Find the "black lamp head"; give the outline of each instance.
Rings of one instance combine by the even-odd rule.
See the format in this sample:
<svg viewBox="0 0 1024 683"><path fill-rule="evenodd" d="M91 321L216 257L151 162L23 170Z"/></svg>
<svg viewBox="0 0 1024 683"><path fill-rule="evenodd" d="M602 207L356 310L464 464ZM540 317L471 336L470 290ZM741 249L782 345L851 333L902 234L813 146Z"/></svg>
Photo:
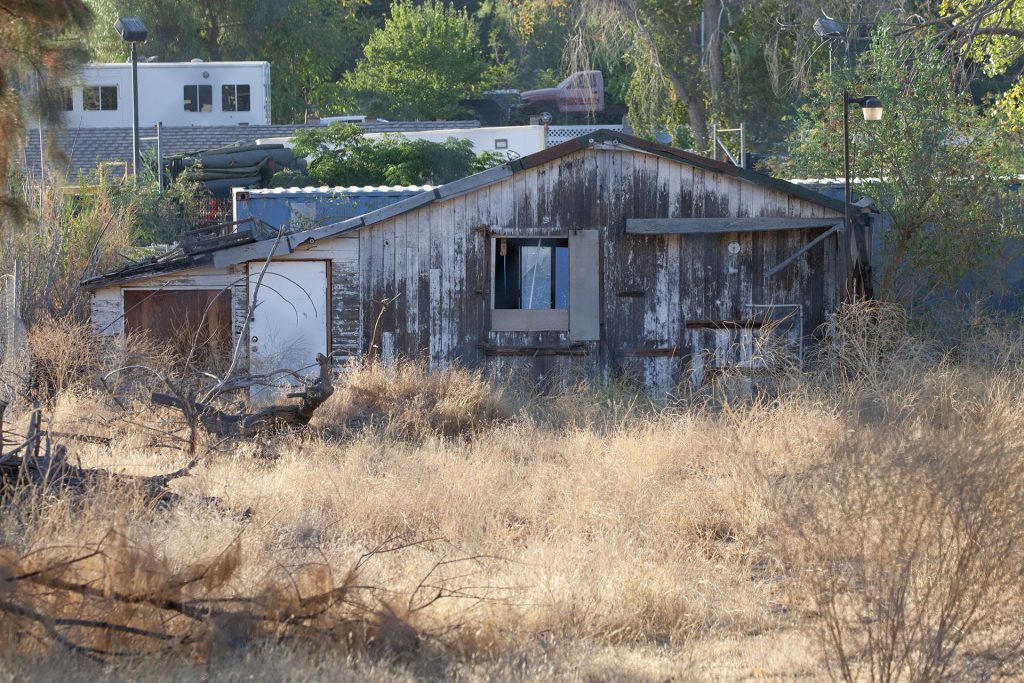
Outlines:
<svg viewBox="0 0 1024 683"><path fill-rule="evenodd" d="M148 38L148 30L140 18L136 17L119 17L114 24L115 29L123 41L134 43L143 42Z"/></svg>

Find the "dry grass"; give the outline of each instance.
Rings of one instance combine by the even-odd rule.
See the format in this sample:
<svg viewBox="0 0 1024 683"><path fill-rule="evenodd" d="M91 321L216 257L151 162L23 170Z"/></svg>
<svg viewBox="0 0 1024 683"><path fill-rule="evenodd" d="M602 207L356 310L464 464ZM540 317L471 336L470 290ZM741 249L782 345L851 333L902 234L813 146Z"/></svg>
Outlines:
<svg viewBox="0 0 1024 683"><path fill-rule="evenodd" d="M769 400L650 410L647 403L605 393L513 400L470 371L430 376L415 366L354 368L310 434L213 452L191 476L175 482L179 493L221 497L222 507L190 502L169 511L149 510L130 491L100 491L85 501L36 497L5 508L5 568L35 566L84 548L102 548L104 561L68 571L97 585L157 594L204 566L222 570L175 593L192 600L251 597L258 612L344 587L362 607L336 605L312 630L333 619L333 637L306 636L290 626L230 629L213 619L186 625L142 608L125 615L132 623L190 637L169 652L96 664L70 654L31 624L4 618L0 671L7 678L84 680L102 676L162 680L449 680L676 680L817 679L844 675L844 658L855 677L905 681L1021 673L1018 618L1024 513L1022 497L1024 350L1019 329L980 329L952 353L912 337L889 309L849 312L813 367ZM151 448L144 428L112 428L113 446L72 444L72 458L136 474L166 472L184 464L180 453ZM54 405L54 429L91 432L99 423L126 424L103 396L81 389L63 393ZM51 590L18 597L49 613L103 615L102 599L67 603ZM385 541L418 543L373 557L352 573L361 556ZM141 404L130 420L142 424L157 418ZM579 420L549 419L550 410L565 416L575 405L584 416ZM879 634L895 634L901 647L880 648ZM964 637L936 639L941 621Z"/></svg>
<svg viewBox="0 0 1024 683"><path fill-rule="evenodd" d="M436 435L451 436L471 433L511 416L512 412L501 389L486 380L481 372L455 367L444 373L431 373L421 364L403 361L386 365L370 362L356 362L345 368L338 389L317 414L317 425L338 434L366 428L377 428L389 437L421 439Z"/></svg>

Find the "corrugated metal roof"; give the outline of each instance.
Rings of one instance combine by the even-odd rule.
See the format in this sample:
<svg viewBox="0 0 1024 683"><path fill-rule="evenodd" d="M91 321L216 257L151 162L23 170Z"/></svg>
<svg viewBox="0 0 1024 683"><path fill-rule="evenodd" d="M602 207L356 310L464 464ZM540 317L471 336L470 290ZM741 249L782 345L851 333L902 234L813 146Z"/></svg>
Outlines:
<svg viewBox="0 0 1024 683"><path fill-rule="evenodd" d="M314 187L310 186L304 187L247 189L236 188L236 192L246 192L249 196L276 195L353 194L416 193L433 190L434 186L426 185L418 186L414 185L406 186L339 186L335 187L327 186Z"/></svg>
<svg viewBox="0 0 1024 683"><path fill-rule="evenodd" d="M844 178L799 178L797 179L787 179L787 182L797 185L831 186L844 186ZM865 182L879 182L879 178L851 178L851 185L861 184Z"/></svg>

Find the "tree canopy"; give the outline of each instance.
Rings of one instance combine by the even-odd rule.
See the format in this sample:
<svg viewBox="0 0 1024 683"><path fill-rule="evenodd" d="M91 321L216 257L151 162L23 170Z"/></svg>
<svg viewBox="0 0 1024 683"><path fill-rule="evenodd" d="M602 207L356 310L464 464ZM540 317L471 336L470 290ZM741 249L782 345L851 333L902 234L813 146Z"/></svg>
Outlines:
<svg viewBox="0 0 1024 683"><path fill-rule="evenodd" d="M0 179L6 180L14 152L18 149L27 117L31 120L43 120L50 126L60 125L62 114L60 86L71 74L72 68L85 58L81 37L92 20L92 14L83 0L62 0L48 3L17 1L0 5L3 12L0 21ZM0 217L21 207L16 193L9 192L6 185L0 185ZM2 240L8 244L6 233Z"/></svg>
<svg viewBox="0 0 1024 683"><path fill-rule="evenodd" d="M502 162L504 158L493 152L476 155L469 140L452 138L440 143L391 135L374 138L364 136L360 128L353 125L333 124L324 128L300 130L295 136L295 153L300 156L310 157L307 174L318 184L336 186L359 185L436 185L446 183L486 169Z"/></svg>
<svg viewBox="0 0 1024 683"><path fill-rule="evenodd" d="M482 56L477 22L465 11L436 0L415 4L410 0L399 0L392 6L390 16L381 28L371 35L364 49L364 56L342 82L342 98L369 115L405 119L453 118L459 107L459 101L481 87L486 67Z"/></svg>
<svg viewBox="0 0 1024 683"><path fill-rule="evenodd" d="M843 92L880 97L885 107L882 121L864 122L853 104L851 108L852 174L859 181L856 190L876 200L892 225L886 232L879 283L884 291L911 298L939 282L951 282L992 254L1001 237L1013 229L1007 203L1019 203L1019 195L1009 193L1009 176L1021 169L1022 152L995 118L979 111L967 92L953 88L953 67L938 49L921 50L918 43L898 40L891 22L875 33L874 40L855 71L847 69L822 74L816 82L815 93L802 108L788 150L779 157L775 171L785 177L843 177Z"/></svg>

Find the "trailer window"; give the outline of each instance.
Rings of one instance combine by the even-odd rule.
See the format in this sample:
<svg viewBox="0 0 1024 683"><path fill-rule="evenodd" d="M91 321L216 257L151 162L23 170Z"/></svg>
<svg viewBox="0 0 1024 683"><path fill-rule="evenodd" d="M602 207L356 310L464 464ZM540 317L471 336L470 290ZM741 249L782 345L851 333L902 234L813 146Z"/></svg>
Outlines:
<svg viewBox="0 0 1024 683"><path fill-rule="evenodd" d="M193 112L212 112L212 85L186 85L184 88L184 111Z"/></svg>
<svg viewBox="0 0 1024 683"><path fill-rule="evenodd" d="M83 88L83 109L87 111L100 111L117 110L118 106L117 90L117 86L87 86Z"/></svg>
<svg viewBox="0 0 1024 683"><path fill-rule="evenodd" d="M222 86L222 111L250 111L250 86L247 84L231 84Z"/></svg>

